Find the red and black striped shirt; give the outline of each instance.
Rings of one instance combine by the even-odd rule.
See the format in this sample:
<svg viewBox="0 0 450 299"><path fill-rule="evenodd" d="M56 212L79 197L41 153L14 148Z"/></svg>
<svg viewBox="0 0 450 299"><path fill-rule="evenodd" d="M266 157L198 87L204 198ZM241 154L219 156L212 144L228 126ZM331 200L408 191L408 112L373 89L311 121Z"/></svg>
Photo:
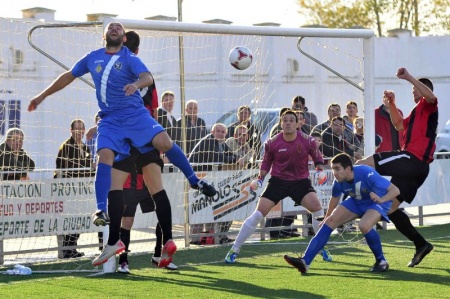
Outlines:
<svg viewBox="0 0 450 299"><path fill-rule="evenodd" d="M435 141L438 122L438 111L437 100L433 103L428 103L426 99L422 98L413 109L408 117L403 120L403 125L404 129L402 137L403 139L403 145L402 149L412 154L422 161L430 164L433 160L433 156L436 146Z"/></svg>

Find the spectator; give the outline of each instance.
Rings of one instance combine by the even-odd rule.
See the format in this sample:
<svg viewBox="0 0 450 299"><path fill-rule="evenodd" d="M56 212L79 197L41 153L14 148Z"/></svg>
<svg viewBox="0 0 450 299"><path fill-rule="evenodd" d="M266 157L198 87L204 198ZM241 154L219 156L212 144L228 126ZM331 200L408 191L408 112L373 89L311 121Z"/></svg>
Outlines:
<svg viewBox="0 0 450 299"><path fill-rule="evenodd" d="M352 157L357 159L361 159L362 155L358 152L354 142L350 144L344 137L344 132L345 128L344 121L342 117L338 116L333 118L331 122L331 126L325 130L322 134L322 152L324 156L329 158L333 157L338 154L344 152L348 154Z"/></svg>
<svg viewBox="0 0 450 299"><path fill-rule="evenodd" d="M61 144L58 153L56 161L56 169L54 176L56 178L73 178L90 177L95 176L91 166L92 160L90 151L87 145L83 143L82 139L84 138L85 128L84 122L80 119L74 119L71 124L71 137ZM72 234L63 235L63 248L71 246L77 246L77 242L80 236L80 235L76 233ZM78 258L84 256L84 253L79 252L75 249L65 250L63 249L63 258ZM66 171L60 171L63 169L71 169Z"/></svg>
<svg viewBox="0 0 450 299"><path fill-rule="evenodd" d="M339 105L340 104L333 103L328 106L328 113L329 119L313 128L313 131L316 131L321 133L330 126L331 122L332 119L337 116L341 116L341 109ZM351 129L347 126L344 127L343 135L347 142L354 145L358 148L360 148L360 146L359 142L355 137L353 133L353 129ZM345 120L344 123L345 125Z"/></svg>
<svg viewBox="0 0 450 299"><path fill-rule="evenodd" d="M340 105L336 103L333 103L328 106L328 120L313 127L312 131L320 133L320 134L331 125L331 121L334 117L341 116L341 109Z"/></svg>
<svg viewBox="0 0 450 299"><path fill-rule="evenodd" d="M353 123L355 137L359 140L360 144L360 148L358 150L363 157L364 155L364 118L360 117L358 117L354 119L354 125ZM378 148L380 145L382 140L380 136L377 134L375 134L375 148Z"/></svg>
<svg viewBox="0 0 450 299"><path fill-rule="evenodd" d="M157 120L166 130L168 134L171 139L179 144L181 138L180 129L177 125L177 121L173 115L172 112L174 106L175 96L172 91L167 91L162 94L161 101L162 106L157 109Z"/></svg>
<svg viewBox="0 0 450 299"><path fill-rule="evenodd" d="M189 156L189 162L198 164L205 163L211 163L232 164L236 163L236 157L225 142L225 138L227 133L227 129L225 125L220 123L217 123L212 126L211 134L209 134L200 140L195 146ZM193 167L198 171L210 171L213 169L212 165L198 165ZM221 169L223 165L219 165L219 169Z"/></svg>
<svg viewBox="0 0 450 299"><path fill-rule="evenodd" d="M379 107L375 109L375 133L380 136L381 142L379 146L376 150L376 152L383 152L387 151L400 150L403 144L401 137L401 133L397 130L395 128L391 121L390 114L390 108L386 97L383 97L383 103ZM402 110L398 109L401 116L403 116Z"/></svg>
<svg viewBox="0 0 450 299"><path fill-rule="evenodd" d="M359 153L363 156L364 156L364 118L360 117L355 117L357 118L354 118L352 125L355 138L359 141L359 148L357 149Z"/></svg>
<svg viewBox="0 0 450 299"><path fill-rule="evenodd" d="M301 96L297 96L292 99L292 109L295 110L301 110L305 112L304 119L305 117L305 124L303 127L304 132L305 132L309 135L314 127L318 124L317 118L315 114L309 111L305 104L305 98Z"/></svg>
<svg viewBox="0 0 450 299"><path fill-rule="evenodd" d="M251 110L249 106L243 105L238 108L237 115L238 121L230 125L228 128L227 138L234 136L234 132L236 127L241 124L247 126L249 135L249 139L248 141L249 145L254 151L256 156L254 158L255 160L259 158L260 151L261 147L261 142L260 135L261 135L256 125L251 122Z"/></svg>
<svg viewBox="0 0 450 299"><path fill-rule="evenodd" d="M321 148L322 142L322 135L317 132L312 132L310 136L314 138L316 142L316 145L320 151Z"/></svg>
<svg viewBox="0 0 450 299"><path fill-rule="evenodd" d="M248 132L248 128L244 125L240 125L235 128L235 132L233 137L228 138L225 142L226 144L236 157L238 169L247 168L251 168L249 167L253 161L254 154L254 150L249 146L248 141L249 136Z"/></svg>
<svg viewBox="0 0 450 299"><path fill-rule="evenodd" d="M349 101L346 105L346 114L343 118L345 122L345 125L351 130L355 129L354 128L354 121L358 116L358 110L357 103L353 101Z"/></svg>
<svg viewBox="0 0 450 299"><path fill-rule="evenodd" d="M33 171L35 167L35 163L22 148L24 139L24 134L22 130L18 128L11 128L7 131L5 140L0 146L0 170L7 172L15 172L13 173L3 173L2 177L4 181L5 180L21 180L28 179L27 171Z"/></svg>
<svg viewBox="0 0 450 299"><path fill-rule="evenodd" d="M186 146L184 149L187 155L192 151L194 147L202 138L206 136L206 124L204 120L198 116L198 102L195 100L188 100L185 105L185 122L184 126L185 130ZM183 128L182 120L181 118L177 120L177 128Z"/></svg>
<svg viewBox="0 0 450 299"><path fill-rule="evenodd" d="M232 164L236 163L236 157L225 142L225 138L227 134L227 129L225 125L221 123L217 123L212 126L211 134L209 134L200 140L189 155L189 163L215 163ZM191 234L197 234L204 231L209 232L213 231L214 223L207 223L205 224L197 224L191 225ZM231 226L231 222L222 222L224 223L219 223L221 232L226 234ZM212 165L198 165L193 168L202 171L208 171L212 170ZM220 235L220 243L228 243L234 241L225 235ZM201 245L201 238L191 239L191 244L197 245ZM223 168L219 165L219 169Z"/></svg>

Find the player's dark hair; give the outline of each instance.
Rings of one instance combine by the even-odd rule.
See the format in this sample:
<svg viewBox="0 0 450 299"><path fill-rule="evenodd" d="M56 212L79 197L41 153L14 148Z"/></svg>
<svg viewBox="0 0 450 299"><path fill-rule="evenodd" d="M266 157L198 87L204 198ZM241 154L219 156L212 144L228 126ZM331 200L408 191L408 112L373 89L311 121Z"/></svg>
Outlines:
<svg viewBox="0 0 450 299"><path fill-rule="evenodd" d="M140 43L140 39L139 34L134 31L130 31L126 32L126 38L127 38L126 42L123 43L131 52L136 53L136 52L139 47Z"/></svg>
<svg viewBox="0 0 450 299"><path fill-rule="evenodd" d="M294 110L289 109L287 110L282 114L281 118L282 120L283 116L290 114L294 116L295 116L296 123L297 121L298 123L298 119L297 115ZM280 121L281 123L281 120Z"/></svg>
<svg viewBox="0 0 450 299"><path fill-rule="evenodd" d="M433 84L430 79L426 78L419 78L418 81L422 83L428 87L432 92L433 90Z"/></svg>
<svg viewBox="0 0 450 299"><path fill-rule="evenodd" d="M348 167L350 167L352 171L353 169L353 163L351 158L348 154L344 153L340 153L332 158L331 161L332 164L341 164L341 165L344 169Z"/></svg>

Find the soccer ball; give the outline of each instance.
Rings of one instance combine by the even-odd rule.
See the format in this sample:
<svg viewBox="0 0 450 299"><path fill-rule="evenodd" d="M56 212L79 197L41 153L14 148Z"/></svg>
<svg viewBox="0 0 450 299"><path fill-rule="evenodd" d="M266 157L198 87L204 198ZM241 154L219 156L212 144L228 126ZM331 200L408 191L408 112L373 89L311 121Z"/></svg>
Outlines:
<svg viewBox="0 0 450 299"><path fill-rule="evenodd" d="M251 64L253 59L253 56L251 52L248 48L241 46L232 49L229 54L229 60L231 65L235 68L239 70L243 70L248 68Z"/></svg>

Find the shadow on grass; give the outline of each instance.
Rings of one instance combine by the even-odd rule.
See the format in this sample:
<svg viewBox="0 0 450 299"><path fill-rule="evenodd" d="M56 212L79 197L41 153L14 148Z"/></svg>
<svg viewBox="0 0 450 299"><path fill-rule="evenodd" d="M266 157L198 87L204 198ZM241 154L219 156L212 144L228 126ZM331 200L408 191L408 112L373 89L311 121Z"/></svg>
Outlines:
<svg viewBox="0 0 450 299"><path fill-rule="evenodd" d="M218 278L210 275L217 275L217 272L211 271L198 270L197 267L185 267L180 271L172 271L162 277L137 274L126 275L114 273L106 275L108 279L116 279L122 281L127 281L143 282L150 281L153 283L160 283L170 288L169 284L176 288L184 287L183 292L187 292L186 288L196 293L201 297L204 296L199 293L199 289L204 294L210 291L218 292L225 297L229 294L229 297L250 296L258 298L304 298L321 299L326 297L304 291L285 289L280 289L274 290L272 286L264 287L244 281L239 276L235 279L231 279L220 277ZM189 298L189 293L185 296ZM248 265L241 265L247 267L248 269Z"/></svg>
<svg viewBox="0 0 450 299"><path fill-rule="evenodd" d="M418 272L406 271L399 269L390 269L384 272L370 272L371 265L364 265L345 262L340 262L340 264L350 268L346 270L343 266L338 269L332 269L320 270L325 271L327 276L335 276L340 278L359 279L384 280L404 282L404 281L413 282L426 282L448 286L450 285L450 281L448 275L432 274L423 270L428 269L423 267ZM323 275L318 273L314 273L314 269L310 269L307 275ZM448 269L440 269L443 270L448 272ZM432 269L436 271L436 268Z"/></svg>

